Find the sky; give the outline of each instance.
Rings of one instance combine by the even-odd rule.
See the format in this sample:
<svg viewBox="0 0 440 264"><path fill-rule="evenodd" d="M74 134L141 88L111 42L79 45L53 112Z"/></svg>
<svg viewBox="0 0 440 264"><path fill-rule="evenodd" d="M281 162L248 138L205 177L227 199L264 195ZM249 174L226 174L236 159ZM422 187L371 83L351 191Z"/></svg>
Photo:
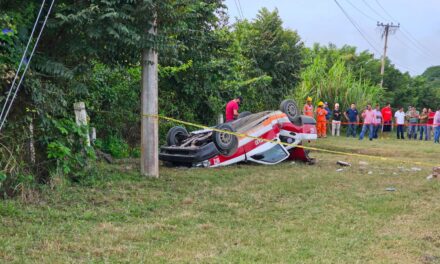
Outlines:
<svg viewBox="0 0 440 264"><path fill-rule="evenodd" d="M435 65L440 65L440 0L309 0L226 0L231 23L241 18L236 3L240 4L244 19L254 20L259 9L266 7L270 10L277 8L286 28L296 30L304 42L306 46L311 46L315 43L325 44L332 43L340 47L346 44L356 46L359 51L368 50L374 53L377 58L382 56L384 44L380 30L377 26L377 22L400 24L400 28L389 37L387 55L393 64L402 71L408 71L412 76L422 74L426 68ZM337 1L368 40L367 42L338 6Z"/></svg>

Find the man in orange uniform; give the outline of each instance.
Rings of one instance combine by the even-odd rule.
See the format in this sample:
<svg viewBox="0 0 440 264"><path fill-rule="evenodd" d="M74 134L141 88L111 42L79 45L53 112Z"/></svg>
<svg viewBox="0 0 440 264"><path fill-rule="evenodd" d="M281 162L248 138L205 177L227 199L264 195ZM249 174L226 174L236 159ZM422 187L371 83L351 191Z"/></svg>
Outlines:
<svg viewBox="0 0 440 264"><path fill-rule="evenodd" d="M325 139L326 137L326 122L327 124L326 116L328 112L324 109L324 104L323 102L319 102L318 104L318 108L316 109L317 123L317 130L318 138L324 137Z"/></svg>
<svg viewBox="0 0 440 264"><path fill-rule="evenodd" d="M313 118L314 117L314 113L312 103L312 99L311 97L307 97L307 101L305 105L304 106L303 110L303 114L309 116Z"/></svg>

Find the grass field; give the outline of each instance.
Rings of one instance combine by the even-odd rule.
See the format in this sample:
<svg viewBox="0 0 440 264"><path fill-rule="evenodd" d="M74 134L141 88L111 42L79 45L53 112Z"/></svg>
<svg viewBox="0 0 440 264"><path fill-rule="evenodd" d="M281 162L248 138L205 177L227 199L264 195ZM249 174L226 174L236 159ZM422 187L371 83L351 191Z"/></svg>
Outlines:
<svg viewBox="0 0 440 264"><path fill-rule="evenodd" d="M433 166L413 165L413 160L440 164L440 146L428 142L398 141L394 139L373 141L339 138L328 138L315 142L312 146L349 152L384 156L402 161L389 161L311 152L319 160L314 166L288 162L274 166L241 165L217 169L203 169L161 168L161 178L156 180L145 179L123 166L104 167L105 177L87 185L61 186L39 196L37 202L27 203L17 200L0 201L0 263L19 263L183 263L203 262L216 263L401 263L440 263L440 181L426 179ZM337 160L349 161L354 165L338 172ZM397 188L394 192L385 191L389 187Z"/></svg>

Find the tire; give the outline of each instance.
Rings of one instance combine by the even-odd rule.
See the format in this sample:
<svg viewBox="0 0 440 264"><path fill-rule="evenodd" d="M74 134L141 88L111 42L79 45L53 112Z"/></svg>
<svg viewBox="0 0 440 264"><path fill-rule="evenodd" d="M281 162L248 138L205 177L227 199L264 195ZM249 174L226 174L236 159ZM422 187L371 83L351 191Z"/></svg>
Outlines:
<svg viewBox="0 0 440 264"><path fill-rule="evenodd" d="M170 146L176 146L180 145L182 141L186 139L189 135L187 131L184 127L180 126L174 126L176 127L172 127L168 132L166 137L167 145Z"/></svg>
<svg viewBox="0 0 440 264"><path fill-rule="evenodd" d="M288 118L292 121L295 117L299 115L300 113L299 109L295 101L290 99L286 99L288 100L283 100L280 105L280 111L281 111L286 114Z"/></svg>
<svg viewBox="0 0 440 264"><path fill-rule="evenodd" d="M250 111L245 111L243 112L238 115L238 119L241 118L248 116L252 114Z"/></svg>
<svg viewBox="0 0 440 264"><path fill-rule="evenodd" d="M229 156L233 155L236 151L238 147L238 140L237 136L230 134L222 132L216 131L214 131L212 136L212 140L221 154L225 156ZM220 130L224 130L234 132L234 131L231 125L227 123L225 123L215 127Z"/></svg>

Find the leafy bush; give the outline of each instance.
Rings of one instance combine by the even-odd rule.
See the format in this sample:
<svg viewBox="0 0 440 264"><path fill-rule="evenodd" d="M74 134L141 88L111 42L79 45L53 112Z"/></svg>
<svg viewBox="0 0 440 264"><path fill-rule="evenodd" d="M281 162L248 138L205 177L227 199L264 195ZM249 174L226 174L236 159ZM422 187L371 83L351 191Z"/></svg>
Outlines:
<svg viewBox="0 0 440 264"><path fill-rule="evenodd" d="M94 150L91 146L87 146L87 138L88 128L85 126L79 126L71 120L67 119L63 119L59 120L51 120L61 136L59 137L49 143L47 147L47 156L48 158L56 161L56 171L61 174L65 175L74 180L78 180L92 172L94 167L92 163L96 160L96 156Z"/></svg>
<svg viewBox="0 0 440 264"><path fill-rule="evenodd" d="M103 149L105 151L112 155L115 158L128 158L130 153L129 145L122 139L118 137L112 136L110 136L105 142Z"/></svg>

